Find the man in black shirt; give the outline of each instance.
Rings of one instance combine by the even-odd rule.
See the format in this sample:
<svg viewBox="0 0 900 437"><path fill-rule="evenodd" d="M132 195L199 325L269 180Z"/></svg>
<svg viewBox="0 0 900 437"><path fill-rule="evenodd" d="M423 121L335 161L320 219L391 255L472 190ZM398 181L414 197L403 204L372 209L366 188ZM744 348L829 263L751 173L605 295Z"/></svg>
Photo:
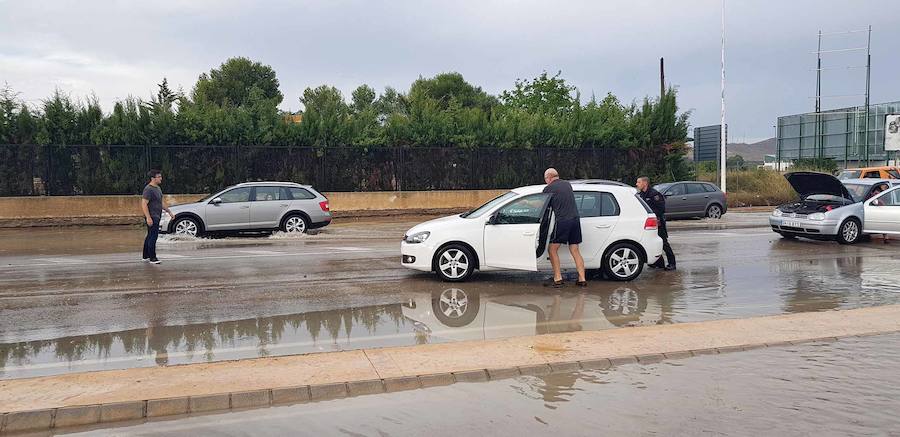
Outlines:
<svg viewBox="0 0 900 437"><path fill-rule="evenodd" d="M666 226L665 213L666 208L665 201L665 196L650 186L650 181L648 177L639 177L636 184L640 196L648 205L657 217L658 221L658 235L663 239L663 248L666 260L669 264L665 264L662 257L654 264L650 267L661 268L665 268L665 270L676 270L676 262L674 253L668 241L668 235Z"/></svg>
<svg viewBox="0 0 900 437"><path fill-rule="evenodd" d="M554 272L552 286L558 288L563 286L560 262L558 251L562 244L568 244L570 252L575 261L578 274L577 286L587 286L586 280L584 262L579 250L579 245L582 241L582 237L579 214L576 206L574 194L570 183L564 180L559 179L559 174L554 168L550 168L545 171L544 178L547 185L542 192L551 194L550 205L555 217L555 228L551 236L548 252Z"/></svg>

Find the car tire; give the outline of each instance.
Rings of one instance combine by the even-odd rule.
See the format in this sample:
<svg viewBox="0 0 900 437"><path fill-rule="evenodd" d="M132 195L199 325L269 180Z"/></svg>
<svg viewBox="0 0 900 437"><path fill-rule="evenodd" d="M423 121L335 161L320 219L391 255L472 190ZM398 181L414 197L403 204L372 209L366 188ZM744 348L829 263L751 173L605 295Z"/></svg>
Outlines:
<svg viewBox="0 0 900 437"><path fill-rule="evenodd" d="M836 237L838 243L848 245L852 245L860 241L862 235L861 230L861 224L859 220L851 217L843 221L838 229L838 233Z"/></svg>
<svg viewBox="0 0 900 437"><path fill-rule="evenodd" d="M707 208L706 213L706 218L717 219L721 219L723 214L721 206L717 204L712 204Z"/></svg>
<svg viewBox="0 0 900 437"><path fill-rule="evenodd" d="M644 261L642 258L640 249L632 243L623 242L615 244L607 250L603 257L603 262L602 269L605 275L610 279L616 281L629 281L633 280L639 276L643 269Z"/></svg>
<svg viewBox="0 0 900 437"><path fill-rule="evenodd" d="M280 227L282 232L289 233L306 233L309 228L309 224L306 218L299 214L291 214L284 218Z"/></svg>
<svg viewBox="0 0 900 437"><path fill-rule="evenodd" d="M176 219L171 228L174 235L194 237L198 237L202 235L202 228L199 222L195 219L191 217L182 217Z"/></svg>
<svg viewBox="0 0 900 437"><path fill-rule="evenodd" d="M462 282L468 279L475 269L475 258L471 251L465 246L458 244L451 244L440 249L435 255L433 260L434 270L443 281L448 282Z"/></svg>
<svg viewBox="0 0 900 437"><path fill-rule="evenodd" d="M789 240L794 240L798 237L794 234L787 233L781 232L779 232L780 236L784 239Z"/></svg>
<svg viewBox="0 0 900 437"><path fill-rule="evenodd" d="M469 293L463 290L456 288L450 288L439 292L432 292L432 311L436 318L443 324L448 327L463 327L472 323L477 316L480 309L480 301L478 293Z"/></svg>

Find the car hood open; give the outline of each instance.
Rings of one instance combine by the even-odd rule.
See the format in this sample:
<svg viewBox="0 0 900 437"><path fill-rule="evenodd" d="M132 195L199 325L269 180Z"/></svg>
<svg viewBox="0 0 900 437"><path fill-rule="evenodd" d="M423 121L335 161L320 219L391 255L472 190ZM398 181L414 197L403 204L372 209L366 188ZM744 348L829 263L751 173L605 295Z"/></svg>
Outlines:
<svg viewBox="0 0 900 437"><path fill-rule="evenodd" d="M796 192L803 198L813 195L822 194L840 197L853 201L854 199L845 186L838 179L831 175L813 172L791 172L784 176Z"/></svg>

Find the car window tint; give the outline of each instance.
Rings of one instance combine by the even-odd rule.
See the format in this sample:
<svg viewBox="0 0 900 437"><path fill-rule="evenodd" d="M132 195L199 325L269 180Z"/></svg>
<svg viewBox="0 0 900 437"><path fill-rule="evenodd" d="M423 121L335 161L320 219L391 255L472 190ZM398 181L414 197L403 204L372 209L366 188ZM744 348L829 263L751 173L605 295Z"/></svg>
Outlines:
<svg viewBox="0 0 900 437"><path fill-rule="evenodd" d="M255 196L254 201L264 201L283 200L287 197L283 197L285 193L280 187L256 187Z"/></svg>
<svg viewBox="0 0 900 437"><path fill-rule="evenodd" d="M293 199L296 200L313 199L315 196L307 190L302 188L289 188Z"/></svg>
<svg viewBox="0 0 900 437"><path fill-rule="evenodd" d="M600 193L601 203L601 216L618 216L620 212L620 208L613 194L604 192L605 193Z"/></svg>
<svg viewBox="0 0 900 437"><path fill-rule="evenodd" d="M668 189L670 190L668 190L665 194L666 195L673 195L675 196L680 195L685 195L684 184L677 184Z"/></svg>
<svg viewBox="0 0 900 437"><path fill-rule="evenodd" d="M250 197L250 193L251 189L248 187L244 188L237 188L229 191L221 195L222 203L228 203L245 202L249 201Z"/></svg>
<svg viewBox="0 0 900 437"><path fill-rule="evenodd" d="M607 216L615 216L619 215L619 206L615 198L611 193L603 192L575 192L576 205L581 218L585 218Z"/></svg>
<svg viewBox="0 0 900 437"><path fill-rule="evenodd" d="M868 171L864 176L864 178L880 178L880 175L878 171Z"/></svg>
<svg viewBox="0 0 900 437"><path fill-rule="evenodd" d="M713 186L715 185L707 184L702 184L702 186L706 192L711 192L709 193L715 192L717 191L717 187Z"/></svg>
<svg viewBox="0 0 900 437"><path fill-rule="evenodd" d="M705 193L705 189L704 191L702 184L691 183L693 184L686 184L687 186L687 194L698 194Z"/></svg>
<svg viewBox="0 0 900 437"><path fill-rule="evenodd" d="M540 223L541 217L544 210L544 205L548 196L547 194L536 194L523 197L512 202L501 208L498 213L496 224L535 224Z"/></svg>
<svg viewBox="0 0 900 437"><path fill-rule="evenodd" d="M900 206L900 190L894 190L891 194L890 205L893 206Z"/></svg>
<svg viewBox="0 0 900 437"><path fill-rule="evenodd" d="M891 178L900 179L900 171L893 169L889 170L888 169L888 174L889 174Z"/></svg>

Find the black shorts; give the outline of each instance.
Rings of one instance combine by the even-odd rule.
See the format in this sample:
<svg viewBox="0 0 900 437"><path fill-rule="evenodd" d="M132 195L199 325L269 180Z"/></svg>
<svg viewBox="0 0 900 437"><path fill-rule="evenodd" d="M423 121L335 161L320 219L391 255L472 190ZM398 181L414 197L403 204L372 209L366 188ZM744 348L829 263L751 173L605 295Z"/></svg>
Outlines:
<svg viewBox="0 0 900 437"><path fill-rule="evenodd" d="M551 233L550 243L557 244L582 244L582 235L579 217L575 218L556 222L555 228L552 234Z"/></svg>

